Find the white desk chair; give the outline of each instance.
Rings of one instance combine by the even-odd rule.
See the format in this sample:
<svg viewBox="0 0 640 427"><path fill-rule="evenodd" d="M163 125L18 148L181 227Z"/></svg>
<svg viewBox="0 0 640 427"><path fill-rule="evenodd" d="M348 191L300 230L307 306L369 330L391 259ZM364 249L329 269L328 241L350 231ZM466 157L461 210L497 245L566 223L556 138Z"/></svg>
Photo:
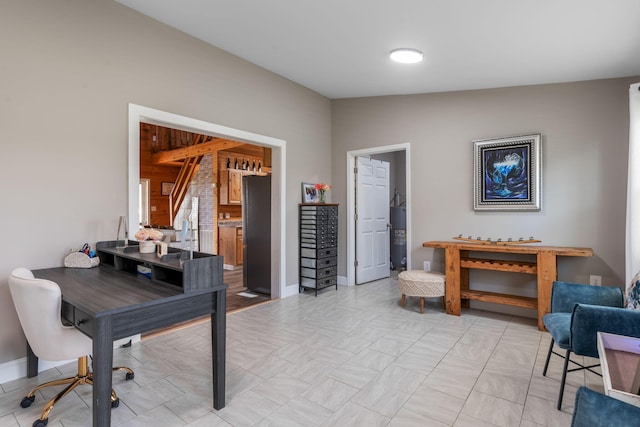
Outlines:
<svg viewBox="0 0 640 427"><path fill-rule="evenodd" d="M23 330L29 344L35 355L45 360L52 361L60 361L78 358L78 372L76 376L68 378L50 381L39 385L30 391L20 404L24 408L29 407L35 399L35 393L45 387L67 384L69 385L49 401L42 412L41 417L33 423L33 427L42 427L47 424L49 414L57 402L77 386L83 384L92 384L92 374L89 370L88 363L88 356L92 350L92 340L73 326L64 326L61 321L61 309L62 301L60 287L52 281L34 278L33 272L24 268L16 268L9 277L9 285L12 298ZM134 372L126 367L117 367L112 370L126 370L126 380L134 379ZM116 394L112 389L111 398L111 406L116 408L119 404L119 400Z"/></svg>

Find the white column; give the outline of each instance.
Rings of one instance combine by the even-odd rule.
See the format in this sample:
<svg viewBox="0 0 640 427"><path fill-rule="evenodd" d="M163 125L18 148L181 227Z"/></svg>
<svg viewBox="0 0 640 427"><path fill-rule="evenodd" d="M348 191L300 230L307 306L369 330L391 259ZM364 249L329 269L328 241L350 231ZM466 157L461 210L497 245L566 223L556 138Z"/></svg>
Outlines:
<svg viewBox="0 0 640 427"><path fill-rule="evenodd" d="M627 199L626 230L626 281L627 287L632 278L640 269L640 82L630 86L629 92L630 104L630 116L628 174Z"/></svg>

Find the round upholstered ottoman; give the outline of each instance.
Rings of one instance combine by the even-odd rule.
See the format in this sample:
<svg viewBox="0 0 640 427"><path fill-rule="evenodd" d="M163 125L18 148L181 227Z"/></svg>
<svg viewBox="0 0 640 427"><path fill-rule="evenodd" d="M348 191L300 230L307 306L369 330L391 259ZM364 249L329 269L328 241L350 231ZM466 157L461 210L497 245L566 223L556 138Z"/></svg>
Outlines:
<svg viewBox="0 0 640 427"><path fill-rule="evenodd" d="M401 305L404 305L406 296L416 296L420 298L420 313L424 313L424 298L440 297L444 298L445 292L445 275L440 273L428 272L420 270L410 270L399 273L398 278L398 288L402 294ZM444 306L443 298L442 302Z"/></svg>

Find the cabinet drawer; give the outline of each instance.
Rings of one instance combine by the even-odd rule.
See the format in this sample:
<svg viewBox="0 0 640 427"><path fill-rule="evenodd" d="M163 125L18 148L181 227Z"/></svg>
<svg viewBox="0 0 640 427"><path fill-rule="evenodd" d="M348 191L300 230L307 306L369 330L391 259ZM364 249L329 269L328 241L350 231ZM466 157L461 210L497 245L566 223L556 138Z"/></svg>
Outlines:
<svg viewBox="0 0 640 427"><path fill-rule="evenodd" d="M337 257L331 257L329 258L316 259L312 258L301 258L300 262L302 267L313 268L321 268L333 266L337 265Z"/></svg>
<svg viewBox="0 0 640 427"><path fill-rule="evenodd" d="M300 253L301 257L312 258L318 258L316 259L322 258L333 257L337 256L337 248L330 248L322 249L318 250L310 248L301 248Z"/></svg>
<svg viewBox="0 0 640 427"><path fill-rule="evenodd" d="M308 288L315 288L320 289L329 286L335 286L337 283L337 276L329 277L319 279L301 278L301 286Z"/></svg>
<svg viewBox="0 0 640 427"><path fill-rule="evenodd" d="M317 269L310 268L306 268L302 267L301 270L301 276L309 278L313 278L317 279L331 276L335 276L337 273L337 269L334 265L333 267L328 267Z"/></svg>
<svg viewBox="0 0 640 427"><path fill-rule="evenodd" d="M305 242L305 239L301 239L301 248L306 249L322 249L333 248L337 246L336 242L332 241L328 242L317 242L314 240L309 240L308 238Z"/></svg>

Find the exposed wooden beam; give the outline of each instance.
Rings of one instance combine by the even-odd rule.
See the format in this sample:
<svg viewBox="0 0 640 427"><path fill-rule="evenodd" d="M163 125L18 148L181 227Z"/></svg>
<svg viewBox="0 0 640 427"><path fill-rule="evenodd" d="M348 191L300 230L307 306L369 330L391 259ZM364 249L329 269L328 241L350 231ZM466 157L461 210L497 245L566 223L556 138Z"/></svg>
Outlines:
<svg viewBox="0 0 640 427"><path fill-rule="evenodd" d="M167 151L157 153L152 155L152 164L165 164L171 162L204 155L209 154L215 151L228 150L244 143L217 138L212 141L193 145L188 147Z"/></svg>

